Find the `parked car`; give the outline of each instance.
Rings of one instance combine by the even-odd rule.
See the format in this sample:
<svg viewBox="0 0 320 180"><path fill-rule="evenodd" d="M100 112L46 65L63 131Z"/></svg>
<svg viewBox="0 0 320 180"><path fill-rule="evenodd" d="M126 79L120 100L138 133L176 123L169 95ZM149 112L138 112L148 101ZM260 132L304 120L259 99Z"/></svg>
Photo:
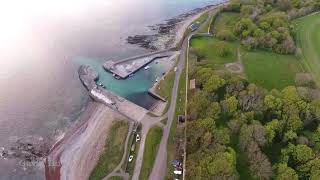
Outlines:
<svg viewBox="0 0 320 180"><path fill-rule="evenodd" d="M136 136L136 142L140 141L140 135L138 133Z"/></svg>
<svg viewBox="0 0 320 180"><path fill-rule="evenodd" d="M133 158L134 158L133 155L130 155L128 161L128 162L132 162Z"/></svg>

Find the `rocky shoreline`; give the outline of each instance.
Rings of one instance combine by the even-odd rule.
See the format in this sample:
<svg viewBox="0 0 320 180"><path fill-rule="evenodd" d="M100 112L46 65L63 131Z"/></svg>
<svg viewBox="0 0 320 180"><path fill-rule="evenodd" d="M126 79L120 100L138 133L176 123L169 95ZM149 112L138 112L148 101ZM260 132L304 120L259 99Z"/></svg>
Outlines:
<svg viewBox="0 0 320 180"><path fill-rule="evenodd" d="M172 47L175 41L176 35L177 32L180 27L180 25L184 23L189 23L186 20L203 12L217 5L211 5L201 8L197 8L188 12L166 20L165 21L164 23L156 24L157 25L148 26L149 29L155 32L154 34L148 35L136 35L127 37L127 43L140 46L140 47L152 50L162 50L167 49Z"/></svg>

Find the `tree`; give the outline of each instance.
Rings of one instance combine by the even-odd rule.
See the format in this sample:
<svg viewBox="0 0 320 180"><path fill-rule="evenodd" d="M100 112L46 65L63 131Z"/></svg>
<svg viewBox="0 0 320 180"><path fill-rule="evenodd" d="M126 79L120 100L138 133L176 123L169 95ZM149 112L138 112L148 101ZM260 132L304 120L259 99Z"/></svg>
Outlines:
<svg viewBox="0 0 320 180"><path fill-rule="evenodd" d="M196 81L198 86L202 86L212 74L214 74L213 70L209 68L201 68L197 70L196 75Z"/></svg>
<svg viewBox="0 0 320 180"><path fill-rule="evenodd" d="M275 119L270 122L269 122L265 125L266 133L266 137L268 144L272 144L273 141L276 136L280 131L281 133L281 127L280 122L276 119Z"/></svg>
<svg viewBox="0 0 320 180"><path fill-rule="evenodd" d="M227 100L222 101L222 108L225 113L233 114L237 109L238 103L238 101L235 96L232 96L226 99Z"/></svg>
<svg viewBox="0 0 320 180"><path fill-rule="evenodd" d="M276 167L275 180L298 180L298 176L294 169L291 169L293 168L287 166L287 164L283 163L279 163L281 164L277 164Z"/></svg>
<svg viewBox="0 0 320 180"><path fill-rule="evenodd" d="M292 5L290 0L278 0L277 3L281 10L286 11L292 8Z"/></svg>
<svg viewBox="0 0 320 180"><path fill-rule="evenodd" d="M265 95L264 102L265 106L270 109L275 110L279 110L281 109L283 104L281 99L279 98L277 98L272 95L267 95L266 97Z"/></svg>
<svg viewBox="0 0 320 180"><path fill-rule="evenodd" d="M236 38L233 33L229 30L220 30L222 31L218 31L216 35L217 38L221 40L232 41L236 40Z"/></svg>
<svg viewBox="0 0 320 180"><path fill-rule="evenodd" d="M296 88L293 86L289 86L285 88L284 88L281 93L282 93L282 97L285 102L286 103L290 103L288 104L294 103L300 100L300 97L298 93Z"/></svg>
<svg viewBox="0 0 320 180"><path fill-rule="evenodd" d="M227 42L219 42L216 46L215 48L217 49L217 52L220 57L224 57L228 56L231 52L231 50L227 44L225 43Z"/></svg>
<svg viewBox="0 0 320 180"><path fill-rule="evenodd" d="M291 130L290 130L286 132L284 136L284 141L286 142L291 141L297 138L297 133Z"/></svg>
<svg viewBox="0 0 320 180"><path fill-rule="evenodd" d="M207 81L205 83L203 87L205 92L211 93L215 91L219 88L225 85L225 83L226 83L224 79L219 77L218 75L211 75Z"/></svg>
<svg viewBox="0 0 320 180"><path fill-rule="evenodd" d="M312 149L306 145L303 145L299 144L295 146L293 150L292 155L293 160L298 164L296 165L302 165L315 157L315 155Z"/></svg>
<svg viewBox="0 0 320 180"><path fill-rule="evenodd" d="M218 119L221 113L221 108L219 103L217 102L212 102L208 108L207 111L206 115L209 117L213 118L214 119Z"/></svg>
<svg viewBox="0 0 320 180"><path fill-rule="evenodd" d="M311 107L311 111L313 115L314 115L317 120L320 120L320 100L314 100L313 102L312 100Z"/></svg>
<svg viewBox="0 0 320 180"><path fill-rule="evenodd" d="M206 93L202 92L197 92L191 99L189 102L188 107L188 113L191 119L205 118L207 116L206 114L207 110L208 106L209 108L210 102L207 97Z"/></svg>

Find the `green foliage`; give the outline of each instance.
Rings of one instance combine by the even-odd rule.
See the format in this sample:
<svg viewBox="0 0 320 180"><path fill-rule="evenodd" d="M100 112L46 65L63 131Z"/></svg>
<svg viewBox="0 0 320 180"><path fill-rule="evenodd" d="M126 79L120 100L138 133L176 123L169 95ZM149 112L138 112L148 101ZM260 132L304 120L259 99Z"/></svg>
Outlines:
<svg viewBox="0 0 320 180"><path fill-rule="evenodd" d="M204 87L204 91L210 93L211 93L224 86L225 84L225 80L216 75L211 75L213 76L210 76L208 80L206 82L203 87Z"/></svg>
<svg viewBox="0 0 320 180"><path fill-rule="evenodd" d="M232 96L230 97L225 100L221 102L222 108L225 113L232 114L237 110L238 105L238 101L235 96Z"/></svg>
<svg viewBox="0 0 320 180"><path fill-rule="evenodd" d="M218 54L220 57L227 57L230 53L231 55L231 50L225 42L221 42L216 45L216 46Z"/></svg>
<svg viewBox="0 0 320 180"><path fill-rule="evenodd" d="M237 39L236 38L233 33L229 30L222 30L216 33L216 37L221 40L229 41L233 41Z"/></svg>
<svg viewBox="0 0 320 180"><path fill-rule="evenodd" d="M268 144L272 144L277 134L281 132L281 125L279 121L280 120L275 119L270 122L269 122L265 125L266 133L266 137Z"/></svg>
<svg viewBox="0 0 320 180"><path fill-rule="evenodd" d="M287 164L281 163L276 166L276 173L275 180L298 180L298 176L294 169L291 169L293 168L287 166Z"/></svg>

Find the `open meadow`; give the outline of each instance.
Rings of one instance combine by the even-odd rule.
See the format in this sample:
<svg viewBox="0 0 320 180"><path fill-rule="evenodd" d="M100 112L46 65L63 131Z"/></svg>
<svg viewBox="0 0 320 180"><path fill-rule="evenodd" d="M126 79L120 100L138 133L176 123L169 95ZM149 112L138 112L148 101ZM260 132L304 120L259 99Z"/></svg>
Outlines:
<svg viewBox="0 0 320 180"><path fill-rule="evenodd" d="M320 50L319 52L320 46L320 15L318 12L317 14L309 16L304 17L299 19L294 22L295 26L296 38L297 45L300 50L300 56L305 66L313 75L319 86L320 78Z"/></svg>

